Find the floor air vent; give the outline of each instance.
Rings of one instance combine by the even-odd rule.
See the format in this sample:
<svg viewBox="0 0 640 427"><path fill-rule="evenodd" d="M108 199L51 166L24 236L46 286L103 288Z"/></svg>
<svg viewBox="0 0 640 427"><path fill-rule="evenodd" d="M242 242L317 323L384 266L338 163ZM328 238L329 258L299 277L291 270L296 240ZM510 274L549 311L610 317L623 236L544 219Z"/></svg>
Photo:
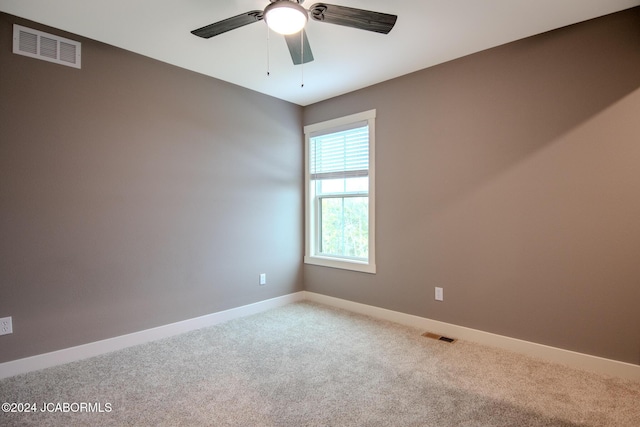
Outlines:
<svg viewBox="0 0 640 427"><path fill-rule="evenodd" d="M14 24L13 45L13 53L77 68L81 68L81 43L33 29Z"/></svg>
<svg viewBox="0 0 640 427"><path fill-rule="evenodd" d="M422 336L450 343L454 343L456 341L455 339L443 336L429 332L426 332L422 334Z"/></svg>

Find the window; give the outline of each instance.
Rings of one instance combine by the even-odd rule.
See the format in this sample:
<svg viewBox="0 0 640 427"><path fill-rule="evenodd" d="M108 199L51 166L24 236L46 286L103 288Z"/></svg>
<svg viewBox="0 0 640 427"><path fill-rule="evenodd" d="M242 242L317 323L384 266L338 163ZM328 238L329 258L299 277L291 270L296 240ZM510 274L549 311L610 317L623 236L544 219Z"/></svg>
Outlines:
<svg viewBox="0 0 640 427"><path fill-rule="evenodd" d="M366 272L375 274L374 183L374 133L375 110L357 114L304 127L306 146L306 236L305 263Z"/></svg>

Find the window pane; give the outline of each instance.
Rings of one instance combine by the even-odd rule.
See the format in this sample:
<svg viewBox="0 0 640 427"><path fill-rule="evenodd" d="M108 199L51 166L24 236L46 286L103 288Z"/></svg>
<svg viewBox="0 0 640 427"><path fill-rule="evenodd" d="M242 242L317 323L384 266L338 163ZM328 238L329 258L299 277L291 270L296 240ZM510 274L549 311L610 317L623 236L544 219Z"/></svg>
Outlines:
<svg viewBox="0 0 640 427"><path fill-rule="evenodd" d="M334 179L325 179L317 181L317 189L316 191L318 195L327 194L332 194L348 192L368 192L369 188L369 178L365 176L365 177Z"/></svg>
<svg viewBox="0 0 640 427"><path fill-rule="evenodd" d="M319 199L320 209L320 253L324 255L332 255L362 259L367 259L368 255L368 197L327 197Z"/></svg>
<svg viewBox="0 0 640 427"><path fill-rule="evenodd" d="M324 179L318 181L318 187L317 194L321 195L324 194L341 193L345 192L345 179Z"/></svg>
<svg viewBox="0 0 640 427"><path fill-rule="evenodd" d="M349 178L345 180L345 190L348 192L368 192L369 188L369 177Z"/></svg>

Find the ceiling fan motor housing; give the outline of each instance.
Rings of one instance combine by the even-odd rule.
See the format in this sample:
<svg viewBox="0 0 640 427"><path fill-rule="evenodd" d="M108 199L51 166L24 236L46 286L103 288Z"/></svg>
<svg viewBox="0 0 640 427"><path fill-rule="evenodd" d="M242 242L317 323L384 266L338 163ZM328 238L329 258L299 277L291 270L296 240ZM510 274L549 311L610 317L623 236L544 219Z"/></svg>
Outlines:
<svg viewBox="0 0 640 427"><path fill-rule="evenodd" d="M280 0L270 3L264 10L264 19L271 30L284 35L294 34L300 32L306 24L308 19L308 14L306 9L297 2L286 0Z"/></svg>

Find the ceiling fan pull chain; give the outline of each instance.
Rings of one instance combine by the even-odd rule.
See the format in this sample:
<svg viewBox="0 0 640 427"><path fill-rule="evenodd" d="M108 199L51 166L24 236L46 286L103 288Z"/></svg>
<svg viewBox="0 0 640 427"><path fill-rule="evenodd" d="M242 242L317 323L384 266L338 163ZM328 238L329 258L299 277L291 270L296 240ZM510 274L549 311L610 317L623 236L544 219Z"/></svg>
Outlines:
<svg viewBox="0 0 640 427"><path fill-rule="evenodd" d="M267 30L267 76L270 76L270 30L268 26L266 26Z"/></svg>
<svg viewBox="0 0 640 427"><path fill-rule="evenodd" d="M301 38L301 88L305 87L304 86L304 30L300 30Z"/></svg>

